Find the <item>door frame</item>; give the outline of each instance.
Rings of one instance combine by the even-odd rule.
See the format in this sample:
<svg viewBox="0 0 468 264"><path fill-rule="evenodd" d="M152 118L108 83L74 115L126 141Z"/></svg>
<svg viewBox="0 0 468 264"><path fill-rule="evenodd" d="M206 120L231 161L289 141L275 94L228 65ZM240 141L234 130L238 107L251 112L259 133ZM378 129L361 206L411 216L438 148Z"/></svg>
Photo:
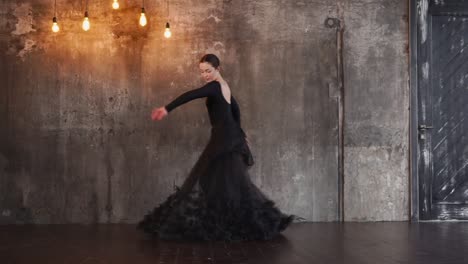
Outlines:
<svg viewBox="0 0 468 264"><path fill-rule="evenodd" d="M419 19L417 5L420 0L410 0L409 3L409 48L409 57L410 63L409 68L410 102L409 138L410 158L410 210L410 221L419 221L419 184L418 161L419 152L417 139L418 135L417 127L418 119L418 75L417 77L418 69L418 60L417 62L418 54L418 21Z"/></svg>

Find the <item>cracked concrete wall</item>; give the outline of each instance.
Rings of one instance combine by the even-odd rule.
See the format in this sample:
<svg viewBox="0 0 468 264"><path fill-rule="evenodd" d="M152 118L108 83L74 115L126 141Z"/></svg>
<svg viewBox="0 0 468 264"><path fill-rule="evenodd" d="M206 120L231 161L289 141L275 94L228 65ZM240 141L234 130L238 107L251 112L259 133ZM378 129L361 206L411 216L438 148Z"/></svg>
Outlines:
<svg viewBox="0 0 468 264"><path fill-rule="evenodd" d="M162 35L167 16L165 2L147 2L146 7L149 22L146 28L138 27L139 1L120 1L121 9L116 12L111 9L109 1L89 1L91 31L84 33L81 28L85 1L58 1L58 16L61 32L55 35L50 31L53 9L52 1L38 0L12 1L2 0L0 4L0 80L0 223L44 223L135 222L172 192L173 186L181 184L206 143L209 135L209 123L202 99L177 109L162 123L150 123L149 115L152 108L166 103L182 92L201 86L196 62L203 53L211 52L221 56L224 74L240 104L244 128L249 136L256 164L250 171L254 182L284 210L302 216L311 221L335 221L339 219L338 182L338 131L337 100L330 93L329 86L337 83L336 30L324 27L326 17L338 17L345 26L344 42L345 132L345 171L344 214L347 221L407 220L408 187L407 136L408 111L407 58L407 3L398 1L289 1L284 0L238 1L225 0L195 1L170 1L169 19L174 37L166 41Z"/></svg>
<svg viewBox="0 0 468 264"><path fill-rule="evenodd" d="M58 20L61 30L57 35L50 31L54 2L42 0L0 1L0 49L1 53L0 126L0 223L43 223L136 222L149 210L165 199L173 190L173 186L181 184L206 143L209 135L209 123L203 100L192 102L176 110L162 123L152 123L150 117L151 108L165 104L182 92L201 86L197 61L204 53L213 52L221 57L224 74L240 104L244 129L249 136L256 164L250 171L254 182L286 212L297 214L311 221L333 221L338 219L337 132L336 99L328 97L328 83L336 81L336 32L322 24L327 16L336 16L336 3L330 2L265 0L261 1L170 1L170 19L173 37L167 41L163 36L167 16L165 2L146 2L148 25L144 29L138 26L140 1L120 1L121 10L112 11L109 1L89 1L90 31L85 33L81 28L85 1L58 1Z"/></svg>

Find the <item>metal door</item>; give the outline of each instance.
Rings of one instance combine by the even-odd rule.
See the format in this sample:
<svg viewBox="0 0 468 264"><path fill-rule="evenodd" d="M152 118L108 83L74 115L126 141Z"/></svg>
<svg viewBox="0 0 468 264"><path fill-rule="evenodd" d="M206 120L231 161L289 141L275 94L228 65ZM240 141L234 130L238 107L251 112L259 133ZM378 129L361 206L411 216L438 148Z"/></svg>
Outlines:
<svg viewBox="0 0 468 264"><path fill-rule="evenodd" d="M413 147L415 151L414 160L413 205L417 205L419 211L413 210L413 218L422 220L451 219L468 219L468 86L468 3L464 1L416 1L417 13L416 30L413 34L413 59L414 73L413 84L417 84L412 104L414 108L413 117Z"/></svg>

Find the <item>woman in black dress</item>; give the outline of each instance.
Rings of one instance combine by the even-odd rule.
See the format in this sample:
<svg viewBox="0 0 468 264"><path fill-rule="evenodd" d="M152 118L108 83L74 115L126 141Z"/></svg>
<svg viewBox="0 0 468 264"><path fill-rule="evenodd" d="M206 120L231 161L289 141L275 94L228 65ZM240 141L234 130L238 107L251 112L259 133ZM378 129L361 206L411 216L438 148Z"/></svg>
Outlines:
<svg viewBox="0 0 468 264"><path fill-rule="evenodd" d="M184 183L165 201L150 212L139 222L138 227L155 236L164 239L217 240L263 240L271 238L283 230L290 224L294 217L282 213L269 198L264 195L252 182L248 173L248 169L254 163L245 134L241 127L240 112L238 104L232 95L228 85L219 72L220 61L214 54L206 54L200 61L201 74L206 83L203 87L189 91L181 95L164 107L154 109L152 113L152 120L161 120L177 107L197 98L206 98L206 104L212 128L209 142Z"/></svg>

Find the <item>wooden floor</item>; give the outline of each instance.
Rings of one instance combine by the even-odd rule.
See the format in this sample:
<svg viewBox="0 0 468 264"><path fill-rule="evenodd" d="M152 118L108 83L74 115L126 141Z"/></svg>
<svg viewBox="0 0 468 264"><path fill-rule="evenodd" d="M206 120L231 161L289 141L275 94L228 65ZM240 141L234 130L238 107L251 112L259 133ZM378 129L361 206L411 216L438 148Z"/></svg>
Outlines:
<svg viewBox="0 0 468 264"><path fill-rule="evenodd" d="M232 243L218 242L208 243L159 241L151 239L135 229L135 225L57 225L35 226L0 226L0 264L19 263L37 264L42 263L55 264L53 263L112 264L127 263L131 264L184 263L244 263L267 264L274 263L297 264L333 263L362 264L368 263L377 264L395 263L448 264L468 264L468 222L423 223L384 222L382 223L300 223L294 224L284 232L284 235L267 242L250 242Z"/></svg>

